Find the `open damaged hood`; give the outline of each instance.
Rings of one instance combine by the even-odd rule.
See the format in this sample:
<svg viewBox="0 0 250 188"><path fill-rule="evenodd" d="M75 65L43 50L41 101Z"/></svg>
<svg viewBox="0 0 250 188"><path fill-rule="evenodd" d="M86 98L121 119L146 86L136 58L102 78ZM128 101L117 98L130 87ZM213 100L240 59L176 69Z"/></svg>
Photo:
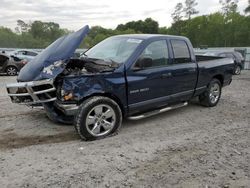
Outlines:
<svg viewBox="0 0 250 188"><path fill-rule="evenodd" d="M22 68L18 76L17 81L21 82L32 81L47 79L54 78L63 71L66 65L64 64L68 61L63 61L69 59L73 56L73 54L89 31L89 27L87 25L78 31L62 37L58 39L50 45L39 54L27 64Z"/></svg>

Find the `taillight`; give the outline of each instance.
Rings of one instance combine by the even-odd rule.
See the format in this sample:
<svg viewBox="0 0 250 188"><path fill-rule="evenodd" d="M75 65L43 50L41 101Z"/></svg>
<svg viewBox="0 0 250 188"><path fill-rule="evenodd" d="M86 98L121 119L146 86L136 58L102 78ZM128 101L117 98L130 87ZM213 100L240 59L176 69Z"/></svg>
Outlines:
<svg viewBox="0 0 250 188"><path fill-rule="evenodd" d="M27 60L23 60L22 59L21 64L25 65L29 62Z"/></svg>

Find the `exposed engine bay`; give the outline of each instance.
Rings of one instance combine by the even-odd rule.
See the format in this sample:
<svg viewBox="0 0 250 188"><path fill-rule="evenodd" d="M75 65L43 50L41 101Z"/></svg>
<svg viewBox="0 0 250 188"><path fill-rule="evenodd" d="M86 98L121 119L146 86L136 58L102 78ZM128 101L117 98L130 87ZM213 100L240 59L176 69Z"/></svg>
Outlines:
<svg viewBox="0 0 250 188"><path fill-rule="evenodd" d="M115 70L115 69L119 67L119 63L117 63L111 60L105 61L106 60L87 58L81 58L77 59L72 59L68 60L67 64L63 72L62 71L62 75L76 75L89 74L105 72L111 72Z"/></svg>

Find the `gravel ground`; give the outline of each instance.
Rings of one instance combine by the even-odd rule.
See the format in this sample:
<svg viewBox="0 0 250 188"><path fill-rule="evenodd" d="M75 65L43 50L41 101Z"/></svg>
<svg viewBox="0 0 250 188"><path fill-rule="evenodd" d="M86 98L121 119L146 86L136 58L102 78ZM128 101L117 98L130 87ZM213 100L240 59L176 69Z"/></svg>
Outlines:
<svg viewBox="0 0 250 188"><path fill-rule="evenodd" d="M80 141L72 126L64 126L55 124L48 120L42 109L33 109L23 106L12 104L7 96L4 85L15 80L15 77L0 76L0 187L121 187L188 187L192 188L199 187L250 187L250 71L245 71L239 76L234 76L232 84L224 88L221 100L215 108L206 108L198 105L195 100L188 106L139 121L125 121L118 135L98 141L88 142Z"/></svg>

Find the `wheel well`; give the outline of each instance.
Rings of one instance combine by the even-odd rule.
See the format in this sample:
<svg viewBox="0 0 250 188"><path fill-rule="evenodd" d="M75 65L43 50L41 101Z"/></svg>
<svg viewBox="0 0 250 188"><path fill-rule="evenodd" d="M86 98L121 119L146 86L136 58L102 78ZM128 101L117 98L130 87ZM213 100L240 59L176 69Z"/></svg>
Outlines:
<svg viewBox="0 0 250 188"><path fill-rule="evenodd" d="M222 87L224 82L224 77L221 75L217 75L212 78L214 78L218 79L221 83Z"/></svg>
<svg viewBox="0 0 250 188"><path fill-rule="evenodd" d="M17 69L18 71L18 68L14 65L7 65L5 69L6 72L9 67L13 67Z"/></svg>
<svg viewBox="0 0 250 188"><path fill-rule="evenodd" d="M236 67L239 66L242 70L243 66L242 64L241 64L237 64Z"/></svg>
<svg viewBox="0 0 250 188"><path fill-rule="evenodd" d="M119 106L122 112L123 116L125 115L125 110L123 105L119 98L114 95L110 93L97 93L93 94L83 98L84 99L81 99L79 103L81 103L87 99L91 97L98 96L108 97L109 98L115 101Z"/></svg>

